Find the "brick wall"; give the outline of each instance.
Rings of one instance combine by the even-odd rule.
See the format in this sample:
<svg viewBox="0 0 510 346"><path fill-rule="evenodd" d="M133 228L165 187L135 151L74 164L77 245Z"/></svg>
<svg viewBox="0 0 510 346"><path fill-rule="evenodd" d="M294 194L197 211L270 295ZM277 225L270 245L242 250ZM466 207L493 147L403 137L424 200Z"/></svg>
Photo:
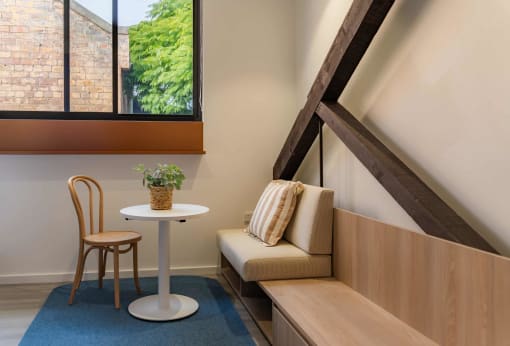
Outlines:
<svg viewBox="0 0 510 346"><path fill-rule="evenodd" d="M2 7L0 13L0 110L22 110L63 111L63 4L61 0L2 0ZM111 25L78 5L73 4L71 11L71 56L71 111L86 111L107 112L112 110L112 68ZM120 27L119 44L119 69L129 67L129 44L127 32Z"/></svg>

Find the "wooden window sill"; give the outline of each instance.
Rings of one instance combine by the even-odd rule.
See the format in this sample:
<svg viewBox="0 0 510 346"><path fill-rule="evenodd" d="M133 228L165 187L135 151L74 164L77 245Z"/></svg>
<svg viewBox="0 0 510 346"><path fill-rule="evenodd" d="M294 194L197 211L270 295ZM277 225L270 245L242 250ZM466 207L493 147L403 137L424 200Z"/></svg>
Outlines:
<svg viewBox="0 0 510 346"><path fill-rule="evenodd" d="M195 121L153 121L85 120L45 120L23 119L0 119L0 154L204 154L203 143L203 122Z"/></svg>

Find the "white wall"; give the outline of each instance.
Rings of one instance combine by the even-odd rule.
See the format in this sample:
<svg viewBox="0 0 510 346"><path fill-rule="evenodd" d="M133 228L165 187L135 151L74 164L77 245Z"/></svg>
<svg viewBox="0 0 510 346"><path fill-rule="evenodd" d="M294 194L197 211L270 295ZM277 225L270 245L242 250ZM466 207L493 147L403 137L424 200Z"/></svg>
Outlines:
<svg viewBox="0 0 510 346"><path fill-rule="evenodd" d="M498 249L506 254L510 254L510 227L508 221L508 198L510 194L510 109L507 104L510 81L510 35L508 29L510 14L510 2L503 0L483 2L477 0L423 1L397 1L342 97L340 101L387 145L468 222ZM415 223L332 133L325 129L325 185L336 190L336 206L351 210L411 229L420 230ZM352 0L297 0L296 33L296 62L297 100L299 107L303 105L306 95ZM315 145L297 175L301 180L318 183L317 149Z"/></svg>
<svg viewBox="0 0 510 346"><path fill-rule="evenodd" d="M66 185L67 177L76 174L84 174L96 177L102 183L106 196L106 227L119 229L132 228L140 231L143 236L139 253L141 273L151 274L157 266L157 224L122 220L118 212L121 207L148 202L148 191L141 187L141 178L131 169L137 162L152 165L158 162L170 162L180 165L188 177L182 190L174 193L174 202L203 204L211 208L211 212L202 218L183 224L174 225L171 236L171 267L212 267L216 265L217 257L215 230L224 227L237 227L241 225L244 211L253 209L259 194L272 175L272 166L295 116L294 77L294 4L292 0L204 0L203 4L204 94L205 148L207 152L204 156L118 155L0 156L0 283L69 279L75 265L77 256L78 236L76 219ZM130 256L123 256L122 267L131 269ZM94 270L96 261L92 256L88 268Z"/></svg>

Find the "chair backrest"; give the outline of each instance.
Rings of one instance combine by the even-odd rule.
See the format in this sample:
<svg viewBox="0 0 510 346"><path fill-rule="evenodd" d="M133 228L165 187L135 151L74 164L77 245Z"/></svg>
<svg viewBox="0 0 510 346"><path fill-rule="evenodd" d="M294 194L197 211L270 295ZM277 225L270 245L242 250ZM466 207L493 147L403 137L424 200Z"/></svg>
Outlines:
<svg viewBox="0 0 510 346"><path fill-rule="evenodd" d="M79 175L70 177L68 181L68 186L78 219L80 236L82 238L88 234L92 234L96 233L94 219L94 200L95 192L98 192L98 217L97 232L103 232L103 192L98 182L92 178L85 176ZM82 204L81 204L78 192L76 188L78 183L82 183L87 187L88 193L88 209L89 213L88 226L89 229L87 233L87 225Z"/></svg>
<svg viewBox="0 0 510 346"><path fill-rule="evenodd" d="M334 193L332 190L310 185L304 184L304 190L299 196L294 214L284 234L285 239L310 254L332 254L333 215L333 197Z"/></svg>

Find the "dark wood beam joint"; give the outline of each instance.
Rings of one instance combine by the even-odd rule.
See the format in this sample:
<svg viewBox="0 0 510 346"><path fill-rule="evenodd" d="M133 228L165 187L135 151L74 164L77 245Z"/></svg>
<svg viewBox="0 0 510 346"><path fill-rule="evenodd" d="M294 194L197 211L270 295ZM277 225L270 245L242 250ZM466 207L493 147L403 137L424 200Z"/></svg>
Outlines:
<svg viewBox="0 0 510 346"><path fill-rule="evenodd" d="M353 2L316 78L303 108L299 113L286 141L273 168L273 178L291 179L306 155L318 133L313 116L321 100L332 98L336 101L347 83L394 2L394 0L358 0Z"/></svg>
<svg viewBox="0 0 510 346"><path fill-rule="evenodd" d="M339 98L393 4L395 0L355 0L350 9L312 86L306 102L295 122L273 168L273 178L292 179L313 143L319 132L317 114L337 135L425 232L435 236L491 252L498 252L475 231L429 188L401 161L343 107L337 103Z"/></svg>

